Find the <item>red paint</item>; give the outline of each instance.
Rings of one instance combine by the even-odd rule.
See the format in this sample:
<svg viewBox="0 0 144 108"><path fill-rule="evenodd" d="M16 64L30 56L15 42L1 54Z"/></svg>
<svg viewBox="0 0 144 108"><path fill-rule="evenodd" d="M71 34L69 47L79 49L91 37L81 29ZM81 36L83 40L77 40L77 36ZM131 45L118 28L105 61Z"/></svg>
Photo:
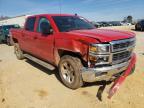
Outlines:
<svg viewBox="0 0 144 108"><path fill-rule="evenodd" d="M122 76L117 79L114 83L110 89L108 93L108 98L111 99L111 98L117 91L122 84L125 80L127 76L131 73L131 71L134 66L136 62L136 55L135 53L132 57L132 58L129 65L127 69Z"/></svg>
<svg viewBox="0 0 144 108"><path fill-rule="evenodd" d="M118 40L133 37L136 35L134 34L129 32L125 32L112 30L104 30L100 29L86 30L77 30L69 32L59 32L59 31L53 19L52 20L52 16L71 16L73 15L63 14L44 14L40 15L37 15L28 17L28 18L32 17L36 17L36 19L35 28L33 32L28 31L24 29L19 30L13 29L11 31L13 38L14 38L18 39L21 49L34 55L40 58L50 62L57 65L55 57L58 50L61 49L78 53L81 55L86 55L82 58L86 61L89 59L87 58L88 46L87 44L95 43L108 42L109 42L113 40ZM38 23L38 20L40 16L45 17L49 20L54 31L54 33L53 34L46 37L42 36L42 34L37 32L36 31Z"/></svg>

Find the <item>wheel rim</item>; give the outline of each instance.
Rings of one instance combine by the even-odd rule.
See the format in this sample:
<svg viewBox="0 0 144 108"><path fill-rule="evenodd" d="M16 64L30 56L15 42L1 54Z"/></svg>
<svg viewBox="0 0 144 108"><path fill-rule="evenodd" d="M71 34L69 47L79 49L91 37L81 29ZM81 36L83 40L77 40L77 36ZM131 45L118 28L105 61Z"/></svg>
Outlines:
<svg viewBox="0 0 144 108"><path fill-rule="evenodd" d="M17 57L20 57L19 50L19 49L16 45L15 48L15 53Z"/></svg>
<svg viewBox="0 0 144 108"><path fill-rule="evenodd" d="M70 63L66 62L64 62L61 67L61 71L63 79L67 82L71 84L72 83L73 83L75 77L74 70Z"/></svg>

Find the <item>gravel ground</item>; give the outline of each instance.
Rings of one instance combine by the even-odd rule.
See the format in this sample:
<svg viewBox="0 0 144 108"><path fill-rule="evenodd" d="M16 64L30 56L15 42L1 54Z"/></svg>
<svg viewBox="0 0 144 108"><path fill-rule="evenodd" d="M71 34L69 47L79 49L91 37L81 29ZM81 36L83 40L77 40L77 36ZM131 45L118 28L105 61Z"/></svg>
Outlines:
<svg viewBox="0 0 144 108"><path fill-rule="evenodd" d="M144 108L144 32L138 32L132 31L137 34L137 43L135 51L137 55L137 63L135 73L127 78L126 80L120 88L118 92L115 94L111 100L107 99L107 92L111 85L107 85L102 94L102 101L101 101L96 97L99 87L100 87L98 83L95 83L87 84L83 87L79 89L75 90L71 90L67 88L59 81L58 72L56 71L51 71L28 60L17 60L14 54L13 48L3 44L0 45L0 108ZM131 32L130 27L112 27L115 29L129 30Z"/></svg>

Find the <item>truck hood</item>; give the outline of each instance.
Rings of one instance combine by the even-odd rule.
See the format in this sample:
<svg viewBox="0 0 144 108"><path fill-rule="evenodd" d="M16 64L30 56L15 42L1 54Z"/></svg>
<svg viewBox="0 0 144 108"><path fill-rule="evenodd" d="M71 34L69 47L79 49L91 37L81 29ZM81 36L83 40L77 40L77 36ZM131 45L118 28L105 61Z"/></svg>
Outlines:
<svg viewBox="0 0 144 108"><path fill-rule="evenodd" d="M76 30L68 32L72 35L83 36L84 36L97 39L98 40L101 42L110 42L116 40L120 40L134 37L135 35L134 33L125 31L112 30L108 29L93 29L89 30Z"/></svg>

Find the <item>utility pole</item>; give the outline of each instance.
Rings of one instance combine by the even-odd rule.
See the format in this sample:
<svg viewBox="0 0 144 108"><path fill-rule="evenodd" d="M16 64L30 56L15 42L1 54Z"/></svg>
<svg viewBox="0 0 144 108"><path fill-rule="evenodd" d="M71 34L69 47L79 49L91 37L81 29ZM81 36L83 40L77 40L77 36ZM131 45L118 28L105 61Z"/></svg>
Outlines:
<svg viewBox="0 0 144 108"><path fill-rule="evenodd" d="M62 0L59 0L59 5L60 13L61 15L62 7Z"/></svg>

